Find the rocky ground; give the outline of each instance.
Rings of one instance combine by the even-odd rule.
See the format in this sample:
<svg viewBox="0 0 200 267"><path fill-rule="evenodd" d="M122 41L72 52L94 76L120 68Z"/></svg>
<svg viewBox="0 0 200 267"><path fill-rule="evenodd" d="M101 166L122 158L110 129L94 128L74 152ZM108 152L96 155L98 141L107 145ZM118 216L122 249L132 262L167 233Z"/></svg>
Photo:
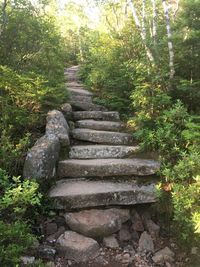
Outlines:
<svg viewBox="0 0 200 267"><path fill-rule="evenodd" d="M62 214L65 216L57 216L52 219L48 219L40 224L41 233L43 238L41 244L37 244L36 252L32 255L26 256L24 263L28 259L34 261L38 258L43 259L49 267L66 267L70 266L75 267L160 267L200 267L200 262L198 259L198 249L194 247L188 255L182 252L173 238L167 237L165 232L161 228L150 213L150 209L141 211L141 206L138 212L137 208L131 208L130 216L127 221L126 215L122 218L123 224L119 227L119 220L113 228L111 224L103 225L104 234L114 231L115 227L120 229L107 237L101 238L100 237L88 238L94 241L92 249L83 238L78 234L69 229L69 221L72 220L71 227L74 227L72 218L69 219L68 215L72 213ZM85 230L89 236L92 232L93 236L98 235L98 231L102 231L102 223L100 229L94 228L91 223ZM60 250L59 239L63 239L64 233L73 233L78 236L68 235L68 243L62 243L64 250ZM74 246L73 241L81 246ZM110 216L108 220L115 221ZM86 254L85 262L82 261ZM196 258L196 263L191 262Z"/></svg>

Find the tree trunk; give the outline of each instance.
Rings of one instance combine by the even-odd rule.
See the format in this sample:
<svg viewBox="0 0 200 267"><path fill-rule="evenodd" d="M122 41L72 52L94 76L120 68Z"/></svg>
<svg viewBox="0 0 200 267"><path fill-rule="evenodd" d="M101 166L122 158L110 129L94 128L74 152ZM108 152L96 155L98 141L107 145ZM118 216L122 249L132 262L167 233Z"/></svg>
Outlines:
<svg viewBox="0 0 200 267"><path fill-rule="evenodd" d="M156 0L151 0L152 4L153 13L152 28L152 36L154 41L154 45L156 45L157 41L157 34L156 19L157 15L156 6Z"/></svg>
<svg viewBox="0 0 200 267"><path fill-rule="evenodd" d="M166 25L168 41L169 58L170 77L170 79L173 79L175 73L174 64L174 57L173 44L171 39L172 37L170 22L169 9L167 4L165 0L162 0L163 8L166 21Z"/></svg>
<svg viewBox="0 0 200 267"><path fill-rule="evenodd" d="M154 60L155 61L152 53L150 48L148 47L146 39L146 34L144 32L139 19L134 5L133 1L130 1L129 4L132 14L134 20L137 28L138 28L141 38L145 47L146 53L148 58L150 62L154 64Z"/></svg>

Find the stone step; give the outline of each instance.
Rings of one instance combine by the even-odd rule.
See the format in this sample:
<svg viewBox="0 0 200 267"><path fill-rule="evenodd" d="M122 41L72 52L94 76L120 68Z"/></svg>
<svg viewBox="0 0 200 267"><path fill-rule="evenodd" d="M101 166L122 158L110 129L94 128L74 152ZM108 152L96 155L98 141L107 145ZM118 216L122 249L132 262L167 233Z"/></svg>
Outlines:
<svg viewBox="0 0 200 267"><path fill-rule="evenodd" d="M76 101L70 100L69 103L71 104L73 108L83 111L104 111L106 110L103 106L94 104L91 102L80 101Z"/></svg>
<svg viewBox="0 0 200 267"><path fill-rule="evenodd" d="M95 143L105 144L118 145L128 145L132 144L133 140L133 139L132 135L125 133L114 132L104 131L100 131L88 129L81 129L77 128L72 131L72 135L74 139L75 139L92 142Z"/></svg>
<svg viewBox="0 0 200 267"><path fill-rule="evenodd" d="M85 96L93 96L93 94L87 90L81 88L77 88L73 87L75 88L70 87L69 89L68 87L68 91L69 91L71 95L77 95L82 96L80 95Z"/></svg>
<svg viewBox="0 0 200 267"><path fill-rule="evenodd" d="M62 209L67 210L83 208L98 207L104 206L123 205L131 205L156 202L156 191L155 184L153 183L146 185L137 185L132 182L121 182L99 181L94 181L83 179L77 179L75 180L69 179L63 180L57 182L55 186L50 190L49 194L50 198L54 200L54 207L57 209Z"/></svg>
<svg viewBox="0 0 200 267"><path fill-rule="evenodd" d="M95 111L76 111L78 112L73 112L73 114L74 120L78 120L91 119L103 120L120 121L119 113L117 112L112 112L114 111L109 112Z"/></svg>
<svg viewBox="0 0 200 267"><path fill-rule="evenodd" d="M121 158L128 157L139 151L139 146L118 146L98 145L86 145L84 146L72 146L69 153L69 157L72 159L90 159L117 158Z"/></svg>
<svg viewBox="0 0 200 267"><path fill-rule="evenodd" d="M111 131L119 131L123 129L124 128L124 124L120 122L110 121L106 121L88 120L79 120L81 121L77 121L75 125L76 125L77 128L84 128L96 130Z"/></svg>
<svg viewBox="0 0 200 267"><path fill-rule="evenodd" d="M100 177L125 176L129 176L133 175L140 176L146 176L155 174L159 169L160 165L159 162L153 160L139 159L89 159L85 160L73 159L68 160L60 161L58 165L58 176L61 178L72 177L76 178L77 177Z"/></svg>

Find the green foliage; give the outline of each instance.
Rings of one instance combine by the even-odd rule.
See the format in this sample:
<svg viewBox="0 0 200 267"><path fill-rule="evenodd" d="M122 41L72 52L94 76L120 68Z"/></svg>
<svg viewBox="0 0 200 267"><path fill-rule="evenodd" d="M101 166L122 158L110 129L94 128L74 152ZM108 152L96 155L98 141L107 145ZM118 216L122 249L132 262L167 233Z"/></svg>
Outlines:
<svg viewBox="0 0 200 267"><path fill-rule="evenodd" d="M0 262L1 266L5 266L16 267L20 262L20 256L27 251L27 250L32 244L35 239L31 233L29 228L26 223L19 221L18 221L11 223L6 223L0 220Z"/></svg>
<svg viewBox="0 0 200 267"><path fill-rule="evenodd" d="M4 219L7 217L13 220L13 219L18 218L18 219L23 217L26 216L26 213L29 212L29 208L35 206L39 206L42 195L38 191L39 185L38 183L34 181L26 180L23 181L21 177L9 177L5 171L0 168L1 191L0 207L1 215Z"/></svg>
<svg viewBox="0 0 200 267"><path fill-rule="evenodd" d="M183 131L187 128L186 124L190 121L188 112L179 100L177 103L172 106L169 110L164 110L159 117L157 117L154 121L147 125L143 124L143 128L138 130L135 135L138 139L142 141L141 145L144 149L157 150L160 154L162 156L167 160L173 161L180 155L181 151L185 149L186 145L185 141L183 137Z"/></svg>
<svg viewBox="0 0 200 267"><path fill-rule="evenodd" d="M15 267L20 261L20 256L24 253L26 253L27 249L31 246L35 238L31 232L30 228L27 223L27 213L31 210L32 220L34 215L33 209L40 205L40 201L42 196L38 191L39 184L34 181L26 180L23 181L20 177L9 177L5 171L0 168L0 190L1 194L0 203L0 262L1 266L11 266Z"/></svg>
<svg viewBox="0 0 200 267"><path fill-rule="evenodd" d="M192 183L187 186L183 184L179 183L177 183L173 185L172 197L172 201L174 208L174 219L176 223L177 228L180 230L182 239L188 244L186 245L191 245L191 242L196 241L198 245L200 241L199 223L200 221L200 203L199 199L200 189L200 177L199 175L195 177L193 177L193 183Z"/></svg>
<svg viewBox="0 0 200 267"><path fill-rule="evenodd" d="M8 1L4 10L0 8L0 14L4 19L0 21L1 32L0 45L0 112L1 116L0 121L0 134L1 138L0 145L0 161L1 167L7 170L10 174L15 175L21 174L23 162L27 148L39 134L39 133L44 126L46 113L49 109L58 108L68 97L64 84L64 76L63 72L65 57L65 48L63 39L54 13L46 10L52 10L53 6L49 6L48 2L38 1L38 5L33 5L31 1L20 1Z"/></svg>

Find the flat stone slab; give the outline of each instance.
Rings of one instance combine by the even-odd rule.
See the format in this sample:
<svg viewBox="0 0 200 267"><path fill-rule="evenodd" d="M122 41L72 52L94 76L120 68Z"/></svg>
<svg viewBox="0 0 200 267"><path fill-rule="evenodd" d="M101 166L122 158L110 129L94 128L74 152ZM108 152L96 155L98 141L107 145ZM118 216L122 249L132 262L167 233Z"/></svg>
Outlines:
<svg viewBox="0 0 200 267"><path fill-rule="evenodd" d="M69 158L74 159L96 159L115 158L121 158L128 157L139 151L139 146L119 146L99 145L86 145L84 146L72 146L69 153Z"/></svg>
<svg viewBox="0 0 200 267"><path fill-rule="evenodd" d="M131 205L156 202L156 189L154 183L149 184L140 186L131 182L116 182L104 181L100 180L98 181L94 181L83 179L68 179L64 180L58 181L56 185L50 190L49 195L50 198L54 199L54 207L57 209L63 209L68 210L80 208L99 207L103 206L122 205Z"/></svg>
<svg viewBox="0 0 200 267"><path fill-rule="evenodd" d="M46 120L47 120L46 129L46 135L50 135L52 134L58 137L62 146L67 146L70 144L69 133L69 127L63 113L57 110L53 110L48 112Z"/></svg>
<svg viewBox="0 0 200 267"><path fill-rule="evenodd" d="M89 96L93 96L93 93L92 93L85 89L79 88L74 88L70 87L69 89L68 87L68 91L72 94L70 95L78 95Z"/></svg>
<svg viewBox="0 0 200 267"><path fill-rule="evenodd" d="M77 128L72 131L72 135L74 139L75 139L92 142L95 143L103 144L120 145L129 145L133 142L133 138L132 135L126 133L114 132L104 131L100 131L89 129L82 129Z"/></svg>
<svg viewBox="0 0 200 267"><path fill-rule="evenodd" d="M47 179L55 177L56 165L59 158L60 146L59 138L54 135L45 135L38 139L37 141L32 148L28 151L25 162L23 172L23 177L26 178L33 178L42 179L40 178Z"/></svg>
<svg viewBox="0 0 200 267"><path fill-rule="evenodd" d="M67 231L64 233L58 238L57 243L58 248L64 255L67 259L70 259L75 261L79 263L80 262L85 262L96 257L98 254L99 250L99 246L97 242L94 239L86 237L75 232L71 231Z"/></svg>
<svg viewBox="0 0 200 267"><path fill-rule="evenodd" d="M71 177L98 177L121 176L128 176L132 175L143 176L153 175L159 170L160 166L159 162L153 160L139 159L90 159L86 160L72 159L60 161L58 165L58 175L60 178Z"/></svg>
<svg viewBox="0 0 200 267"><path fill-rule="evenodd" d="M99 237L103 237L108 236L120 230L122 226L123 223L130 219L130 216L129 209L122 209L112 208L110 209L103 209L105 210L95 209L85 210L78 212L70 213L66 213L64 216L67 224L70 228L72 230L84 235L84 236L96 238Z"/></svg>
<svg viewBox="0 0 200 267"><path fill-rule="evenodd" d="M70 104L73 105L71 106L77 110L86 111L102 111L106 109L103 106L94 104L91 102L80 101L76 101L70 100Z"/></svg>
<svg viewBox="0 0 200 267"><path fill-rule="evenodd" d="M117 132L123 129L124 128L124 124L120 122L112 121L106 121L88 120L79 120L81 121L77 121L75 125L76 125L77 128L84 128L96 130L111 131L117 131Z"/></svg>
<svg viewBox="0 0 200 267"><path fill-rule="evenodd" d="M74 120L78 120L91 119L103 120L114 121L118 121L120 120L119 113L117 112L110 112L94 111L76 111L78 112L73 112L73 114Z"/></svg>

